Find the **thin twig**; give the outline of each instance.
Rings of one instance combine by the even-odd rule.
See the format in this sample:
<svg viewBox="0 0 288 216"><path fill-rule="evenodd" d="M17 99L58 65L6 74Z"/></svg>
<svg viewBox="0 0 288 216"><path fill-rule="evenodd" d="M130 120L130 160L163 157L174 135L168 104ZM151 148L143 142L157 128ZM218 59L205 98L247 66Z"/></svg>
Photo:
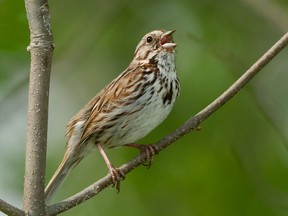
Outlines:
<svg viewBox="0 0 288 216"><path fill-rule="evenodd" d="M265 66L286 46L288 45L288 33L287 33L276 43L256 62L233 84L222 94L206 107L169 135L159 141L156 145L159 152L166 148L180 138L186 134L190 132L199 128L200 124L211 115L227 102L234 96ZM56 215L69 209L91 198L99 193L111 184L111 175L109 174L104 177L73 196L56 204L48 206L48 215ZM118 168L121 171L126 174L130 172L134 169L139 166L144 162L146 157L145 153L142 153L130 161Z"/></svg>
<svg viewBox="0 0 288 216"><path fill-rule="evenodd" d="M19 208L13 206L1 199L0 200L0 208L2 212L10 216L23 216L25 215L23 211L21 209L17 209Z"/></svg>

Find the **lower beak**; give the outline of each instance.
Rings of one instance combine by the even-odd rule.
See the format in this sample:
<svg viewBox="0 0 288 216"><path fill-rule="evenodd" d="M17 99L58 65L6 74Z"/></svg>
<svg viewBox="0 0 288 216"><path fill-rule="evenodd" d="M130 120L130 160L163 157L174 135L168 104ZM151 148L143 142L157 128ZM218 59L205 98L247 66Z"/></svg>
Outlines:
<svg viewBox="0 0 288 216"><path fill-rule="evenodd" d="M160 45L164 48L169 49L174 48L178 45L175 43L173 43L172 36L172 34L177 30L171 30L173 31L168 31L164 33L161 37L161 40Z"/></svg>

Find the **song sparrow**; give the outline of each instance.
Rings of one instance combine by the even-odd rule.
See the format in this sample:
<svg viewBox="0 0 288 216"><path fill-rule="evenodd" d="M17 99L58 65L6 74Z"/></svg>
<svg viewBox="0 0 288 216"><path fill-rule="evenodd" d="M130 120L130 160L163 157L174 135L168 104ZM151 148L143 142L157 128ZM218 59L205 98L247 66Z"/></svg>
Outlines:
<svg viewBox="0 0 288 216"><path fill-rule="evenodd" d="M102 90L85 106L71 119L67 127L67 135L68 140L63 160L48 184L45 190L46 203L49 203L54 193L69 173L93 148L98 147L101 154L104 159L111 174L113 183L119 191L119 181L124 178L124 174L118 171L110 162L103 149L125 145L137 147L135 142L148 134L166 118L172 109L173 105L179 94L180 88L179 82L176 74L175 61L175 49L176 45L173 41L172 36L173 31L155 30L145 35L136 48L133 59L127 69ZM151 146L146 149L154 155L153 149ZM144 145L139 145L139 149L145 149Z"/></svg>

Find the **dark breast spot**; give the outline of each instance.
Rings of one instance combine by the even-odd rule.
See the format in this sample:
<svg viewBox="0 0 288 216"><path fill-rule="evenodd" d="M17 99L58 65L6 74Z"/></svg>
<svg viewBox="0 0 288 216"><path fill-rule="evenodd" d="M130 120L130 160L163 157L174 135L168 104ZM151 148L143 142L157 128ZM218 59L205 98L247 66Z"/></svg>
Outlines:
<svg viewBox="0 0 288 216"><path fill-rule="evenodd" d="M169 84L165 83L165 88L163 88L167 91L163 94L165 95L162 97L163 104L166 105L166 104L168 105L172 103L173 93L174 89L175 90L174 88L173 81L171 81L168 89L168 85Z"/></svg>

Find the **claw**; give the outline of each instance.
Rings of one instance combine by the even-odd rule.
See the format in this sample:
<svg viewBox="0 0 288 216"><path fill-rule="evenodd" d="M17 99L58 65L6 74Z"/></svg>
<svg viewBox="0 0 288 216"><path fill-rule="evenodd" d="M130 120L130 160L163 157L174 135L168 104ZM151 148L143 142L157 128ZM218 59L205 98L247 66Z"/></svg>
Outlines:
<svg viewBox="0 0 288 216"><path fill-rule="evenodd" d="M97 146L106 164L111 175L111 177L112 187L116 187L117 193L121 192L120 191L120 181L125 179L125 173L124 173L120 170L115 168L109 160L102 147L99 143Z"/></svg>
<svg viewBox="0 0 288 216"><path fill-rule="evenodd" d="M125 179L125 175L121 170L117 169L112 166L110 168L109 166L109 171L111 175L112 187L116 187L117 193L121 192L120 191L120 181Z"/></svg>
<svg viewBox="0 0 288 216"><path fill-rule="evenodd" d="M148 168L150 168L153 162L153 156L157 154L159 152L156 145L151 145L135 144L127 144L124 146L132 147L136 148L140 150L140 153L144 153L146 157L145 156L145 160L142 164Z"/></svg>

